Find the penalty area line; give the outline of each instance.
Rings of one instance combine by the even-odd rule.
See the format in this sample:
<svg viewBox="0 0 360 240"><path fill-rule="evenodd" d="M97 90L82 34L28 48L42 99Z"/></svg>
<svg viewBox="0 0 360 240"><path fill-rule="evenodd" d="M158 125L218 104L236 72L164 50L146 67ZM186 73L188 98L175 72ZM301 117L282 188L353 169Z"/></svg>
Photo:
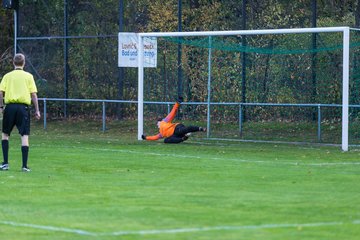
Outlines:
<svg viewBox="0 0 360 240"><path fill-rule="evenodd" d="M98 237L99 236L113 236L136 235L144 235L167 234L188 233L195 232L218 231L225 231L248 230L270 229L291 228L302 228L319 227L334 226L338 226L346 224L358 225L360 224L360 220L355 220L351 222L322 222L306 223L270 224L254 225L232 226L217 226L209 227L187 228L163 229L146 230L128 231L119 231L104 233L98 233L77 229L65 228L59 227L38 225L32 224L20 223L9 221L0 221L0 224L13 226L14 227L25 227L44 230L53 231L83 235Z"/></svg>

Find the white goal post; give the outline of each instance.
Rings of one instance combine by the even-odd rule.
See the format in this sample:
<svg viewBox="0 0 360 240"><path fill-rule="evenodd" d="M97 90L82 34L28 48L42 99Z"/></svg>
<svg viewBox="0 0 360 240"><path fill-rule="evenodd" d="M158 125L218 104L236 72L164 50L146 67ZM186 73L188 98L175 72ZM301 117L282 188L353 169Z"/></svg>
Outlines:
<svg viewBox="0 0 360 240"><path fill-rule="evenodd" d="M143 109L144 101L143 97L144 83L144 77L143 54L144 50L143 45L143 39L146 37L174 37L219 36L244 35L286 34L309 33L314 33L337 32L342 33L343 37L343 55L342 89L342 151L348 151L349 106L349 59L350 37L350 27L323 27L321 28L304 28L282 29L252 30L224 31L214 31L192 32L163 32L141 33L138 34L138 97L138 140L141 140L141 136L143 133L143 125L144 121L143 116Z"/></svg>

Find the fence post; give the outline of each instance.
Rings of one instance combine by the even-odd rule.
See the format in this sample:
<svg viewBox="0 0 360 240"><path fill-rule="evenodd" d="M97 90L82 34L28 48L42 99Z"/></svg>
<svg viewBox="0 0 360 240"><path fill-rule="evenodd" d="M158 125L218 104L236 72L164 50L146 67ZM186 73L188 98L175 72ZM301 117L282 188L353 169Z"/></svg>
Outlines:
<svg viewBox="0 0 360 240"><path fill-rule="evenodd" d="M104 100L102 103L102 131L105 132L106 130L106 117L105 112L106 108Z"/></svg>
<svg viewBox="0 0 360 240"><path fill-rule="evenodd" d="M46 131L47 125L47 107L46 105L47 101L46 103L46 98L44 98L43 111L44 118L43 116L44 120L44 128Z"/></svg>
<svg viewBox="0 0 360 240"><path fill-rule="evenodd" d="M208 74L207 93L208 95L207 98L207 138L211 137L210 136L210 126L211 108L211 83L212 77L211 79L212 64L211 60L212 56L212 38L210 35L208 38Z"/></svg>
<svg viewBox="0 0 360 240"><path fill-rule="evenodd" d="M242 136L242 132L243 134L242 130L243 126L242 128L243 117L242 110L242 105L240 102L239 107L239 132L241 138Z"/></svg>
<svg viewBox="0 0 360 240"><path fill-rule="evenodd" d="M319 103L318 108L318 135L317 133L318 137L318 141L321 142L321 106Z"/></svg>

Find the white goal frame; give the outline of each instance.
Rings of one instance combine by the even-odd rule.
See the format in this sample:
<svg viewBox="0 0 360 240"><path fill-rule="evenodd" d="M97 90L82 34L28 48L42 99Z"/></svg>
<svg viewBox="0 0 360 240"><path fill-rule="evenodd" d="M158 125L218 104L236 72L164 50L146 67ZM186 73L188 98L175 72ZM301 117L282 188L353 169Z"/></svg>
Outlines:
<svg viewBox="0 0 360 240"><path fill-rule="evenodd" d="M144 99L143 101L144 79L143 52L144 52L143 43L144 37L173 37L206 36L219 36L242 35L254 35L277 34L287 34L310 33L338 32L343 34L343 70L342 79L343 77L342 86L342 142L341 147L343 151L348 151L348 136L349 114L349 59L350 37L350 27L333 27L311 28L276 29L256 30L221 31L186 32L162 32L138 33L138 140L142 140L141 136L143 133L143 111Z"/></svg>

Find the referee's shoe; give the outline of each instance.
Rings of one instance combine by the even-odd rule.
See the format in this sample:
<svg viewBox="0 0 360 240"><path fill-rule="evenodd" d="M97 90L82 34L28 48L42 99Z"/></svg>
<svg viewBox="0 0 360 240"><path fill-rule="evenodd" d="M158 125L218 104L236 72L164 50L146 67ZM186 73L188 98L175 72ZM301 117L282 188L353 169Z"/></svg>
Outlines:
<svg viewBox="0 0 360 240"><path fill-rule="evenodd" d="M9 164L5 163L2 163L0 166L0 170L9 170Z"/></svg>
<svg viewBox="0 0 360 240"><path fill-rule="evenodd" d="M29 172L32 170L30 168L26 167L22 167L22 172Z"/></svg>

